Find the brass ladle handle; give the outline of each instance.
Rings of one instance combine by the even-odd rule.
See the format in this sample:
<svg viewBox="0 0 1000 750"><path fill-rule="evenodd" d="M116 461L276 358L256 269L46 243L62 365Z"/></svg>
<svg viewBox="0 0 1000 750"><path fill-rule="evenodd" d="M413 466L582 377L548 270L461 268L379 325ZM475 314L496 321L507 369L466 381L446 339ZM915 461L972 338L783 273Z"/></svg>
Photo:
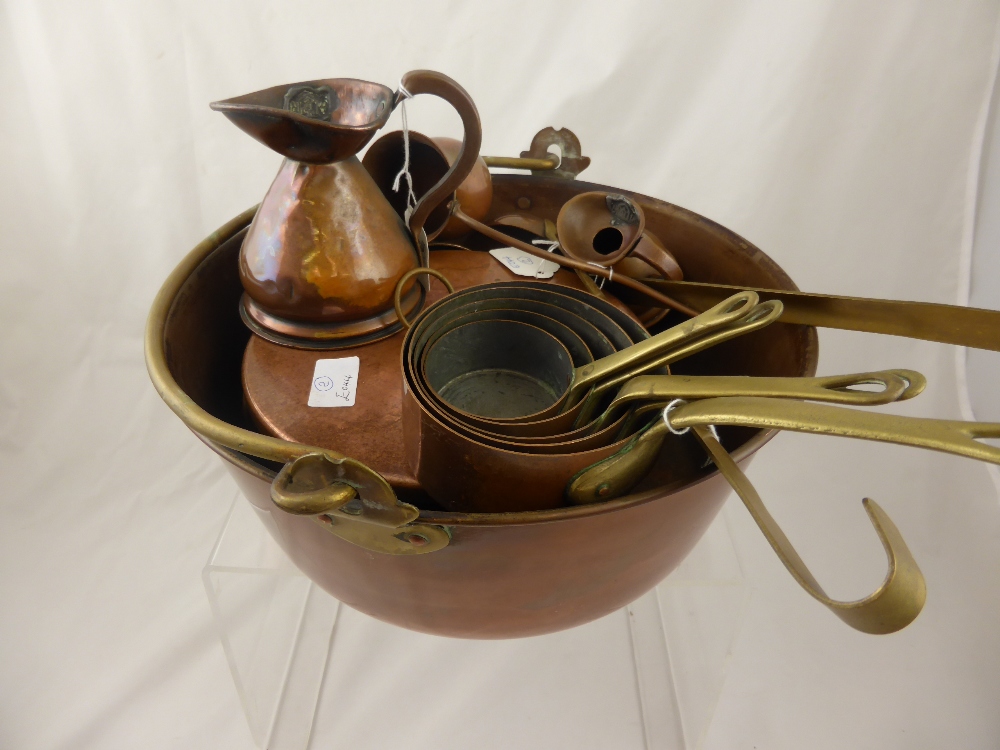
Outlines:
<svg viewBox="0 0 1000 750"><path fill-rule="evenodd" d="M775 553L802 588L855 630L871 634L886 634L898 631L912 622L921 611L926 599L926 582L916 562L896 526L878 504L867 498L862 501L887 555L888 569L882 584L871 595L856 601L840 601L830 598L809 570L788 539L764 505L759 495L744 473L706 426L696 425L693 430L722 474L742 500Z"/></svg>
<svg viewBox="0 0 1000 750"><path fill-rule="evenodd" d="M698 315L699 311L658 292L647 285L623 274L615 276L612 269L607 269L548 252L497 230L465 214L454 202L451 214L477 232L496 241L523 251L530 255L552 261L558 265L601 276L609 280L615 280L622 285L639 292L657 304L671 308L691 317Z"/></svg>
<svg viewBox="0 0 1000 750"><path fill-rule="evenodd" d="M434 277L440 280L447 289L449 294L453 294L455 290L453 286L443 273L434 269L427 267L417 267L405 273L399 280L396 285L394 293L394 306L397 317L404 329L410 329L411 323L405 316L403 312L401 303L402 291L406 283L415 276L421 274L426 274Z"/></svg>

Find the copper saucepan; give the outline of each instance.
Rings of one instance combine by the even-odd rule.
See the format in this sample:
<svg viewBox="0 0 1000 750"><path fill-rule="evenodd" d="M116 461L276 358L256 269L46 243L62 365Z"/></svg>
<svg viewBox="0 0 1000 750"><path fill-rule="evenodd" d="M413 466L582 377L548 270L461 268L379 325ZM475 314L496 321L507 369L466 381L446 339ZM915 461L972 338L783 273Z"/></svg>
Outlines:
<svg viewBox="0 0 1000 750"><path fill-rule="evenodd" d="M535 421L560 413L573 406L596 384L654 358L685 342L746 316L757 303L756 294L738 294L694 318L624 350L581 367L573 368L554 339L531 336L522 342L519 337L529 337L528 330L514 326L494 326L488 320L465 324L442 335L425 353L423 363L424 378L433 394L464 419L468 416L498 420ZM505 390L502 398L497 398L498 388Z"/></svg>
<svg viewBox="0 0 1000 750"><path fill-rule="evenodd" d="M459 418L430 393L418 371L414 371L414 385L423 403L448 425L472 438L500 447L529 452L572 452L582 444L572 442L599 432L613 432L613 425L605 421L598 424L588 420L579 421L586 411L574 409L569 413L536 422L518 423L492 422L487 429ZM780 313L780 307L768 303L757 307L765 314L757 316L756 311L742 320L671 351L653 362L638 366L636 370L621 374L616 380L626 381L639 372L654 372L671 363L728 340L765 327L776 320ZM607 382L596 385L587 401L581 404L585 409L590 402L601 403L604 392L611 392ZM414 353L420 355L420 343L414 346ZM599 444L590 440L585 444L592 447ZM579 425L571 421L576 413ZM531 448L546 443L544 448Z"/></svg>
<svg viewBox="0 0 1000 750"><path fill-rule="evenodd" d="M747 316L756 304L756 295L740 293L694 318L635 345L626 350L574 371L566 387L556 401L543 410L515 418L490 418L468 412L442 402L444 408L469 425L488 431L493 430L508 432L499 424L536 423L564 414L558 422L548 423L539 427L526 427L522 433L526 436L552 434L562 431L573 422L585 395L598 384L622 373L636 373L638 366L657 361L657 357L685 342L705 335L716 329ZM439 313L437 308L430 308L421 319L423 325L418 328L418 332L431 325ZM413 358L420 349L419 343L416 349L403 351L415 373L419 372L420 364ZM543 299L559 299L553 295L563 294L562 290L546 289ZM476 290L466 290L465 294L474 294ZM513 433L521 432L516 428L512 428Z"/></svg>

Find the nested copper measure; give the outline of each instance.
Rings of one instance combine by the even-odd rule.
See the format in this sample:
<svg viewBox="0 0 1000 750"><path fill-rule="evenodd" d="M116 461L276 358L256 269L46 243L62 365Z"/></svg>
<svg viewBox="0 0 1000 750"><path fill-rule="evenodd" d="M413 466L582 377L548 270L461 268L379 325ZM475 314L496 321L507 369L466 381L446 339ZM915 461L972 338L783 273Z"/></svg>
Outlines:
<svg viewBox="0 0 1000 750"><path fill-rule="evenodd" d="M615 307L590 295L563 287L556 289L549 285L525 282L511 284L480 287L459 292L443 300L413 325L413 346L404 351L404 365L414 373L419 373L421 364L417 357L427 343L469 312L480 309L497 309L497 304L541 304L563 308L562 319L569 322L582 335L588 335L594 340L592 328L597 328L602 337L596 341L600 347L591 350L604 356L609 352L604 348L602 339L606 339L618 351L648 338L648 332ZM553 418L564 426L571 425L575 408ZM488 430L494 421L467 416L466 421ZM507 420L496 420L501 424L514 426L515 422ZM418 388L422 387L422 380L417 380ZM502 303L498 302L502 298L510 298ZM623 326L629 330L627 335Z"/></svg>
<svg viewBox="0 0 1000 750"><path fill-rule="evenodd" d="M414 384L424 405L446 424L460 433L480 442L497 447L525 453L567 453L602 446L628 436L639 426L631 417L629 410L605 411L595 419L581 420L581 426L564 427L565 431L523 437L518 430L529 427L533 432L542 432L545 427L558 423L563 415L533 423L493 423L505 429L479 429L460 419L444 408L442 404L430 394L420 378L414 378ZM780 313L780 308L767 303L760 306L766 314L757 319L753 313L746 319L675 349L648 365L639 367L643 371L651 371L710 348L723 342L765 327L775 321ZM629 381L635 377L632 372L620 376L623 382ZM580 411L579 417L585 416L588 412ZM607 390L613 394L617 388Z"/></svg>
<svg viewBox="0 0 1000 750"><path fill-rule="evenodd" d="M447 332L425 353L420 373L433 395L461 419L482 418L498 421L538 421L565 411L574 406L597 384L634 369L679 345L744 317L752 311L758 299L755 293L740 293L692 319L621 351L576 369L560 368L556 362L549 369L546 352L537 350L528 362L534 367L542 366L552 377L543 383L538 381L537 393L549 393L549 404L535 412L512 404L504 404L494 397L494 383L498 377L510 379L518 377L518 369L525 361L516 339L506 339L503 332L517 333L515 328L490 331L488 321L461 327L461 332ZM506 414L514 412L509 418L498 414L501 410ZM560 353L553 346L552 358Z"/></svg>

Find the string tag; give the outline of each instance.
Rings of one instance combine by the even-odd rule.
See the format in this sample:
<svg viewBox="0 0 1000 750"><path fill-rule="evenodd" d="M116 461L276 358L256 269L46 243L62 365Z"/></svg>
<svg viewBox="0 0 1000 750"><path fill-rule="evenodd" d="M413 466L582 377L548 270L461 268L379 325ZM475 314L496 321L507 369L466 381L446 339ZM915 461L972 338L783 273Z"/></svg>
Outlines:
<svg viewBox="0 0 1000 750"><path fill-rule="evenodd" d="M392 187L393 192L399 192L401 188L401 179L405 177L407 185L407 191L406 208L404 212L404 221L408 226L409 220L417 203L413 187L412 177L410 173L410 146L406 102L413 95L399 82L398 91L402 98L400 103L404 146L404 164L395 178Z"/></svg>

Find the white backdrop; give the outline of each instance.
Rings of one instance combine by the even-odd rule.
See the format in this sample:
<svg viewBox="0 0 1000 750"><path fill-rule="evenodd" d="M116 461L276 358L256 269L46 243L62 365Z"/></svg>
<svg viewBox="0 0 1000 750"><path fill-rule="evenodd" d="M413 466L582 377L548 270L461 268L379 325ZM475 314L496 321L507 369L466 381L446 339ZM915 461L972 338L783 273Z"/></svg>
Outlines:
<svg viewBox="0 0 1000 750"><path fill-rule="evenodd" d="M484 123L484 153L516 156L545 124L573 129L594 161L584 178L636 190L685 206L736 230L772 256L804 290L952 303L965 293L961 254L972 245L982 135L997 61L998 6L994 1L798 2L325 2L94 0L88 3L6 0L0 6L0 462L0 748L252 747L213 626L199 575L235 491L220 464L162 405L145 377L140 338L150 299L171 268L203 236L262 197L281 160L208 109L208 102L285 82L348 75L393 85L410 68L433 68L454 76L475 97ZM749 476L832 596L856 598L877 586L885 559L858 501L872 495L893 516L926 574L929 594L925 612L903 633L879 638L854 633L799 591L741 508L730 514L744 573L754 590L706 746L711 748L1000 747L1000 506L986 467L956 457L826 438L780 435L754 462ZM820 374L909 366L927 374L932 386L905 413L958 418L955 353L946 346L822 330ZM457 134L458 122L445 106L417 99L409 109L412 127L430 134ZM437 700L487 698L500 686L485 682L438 687ZM441 747L441 736L416 732L412 747ZM360 697L352 705L378 721L377 708Z"/></svg>

